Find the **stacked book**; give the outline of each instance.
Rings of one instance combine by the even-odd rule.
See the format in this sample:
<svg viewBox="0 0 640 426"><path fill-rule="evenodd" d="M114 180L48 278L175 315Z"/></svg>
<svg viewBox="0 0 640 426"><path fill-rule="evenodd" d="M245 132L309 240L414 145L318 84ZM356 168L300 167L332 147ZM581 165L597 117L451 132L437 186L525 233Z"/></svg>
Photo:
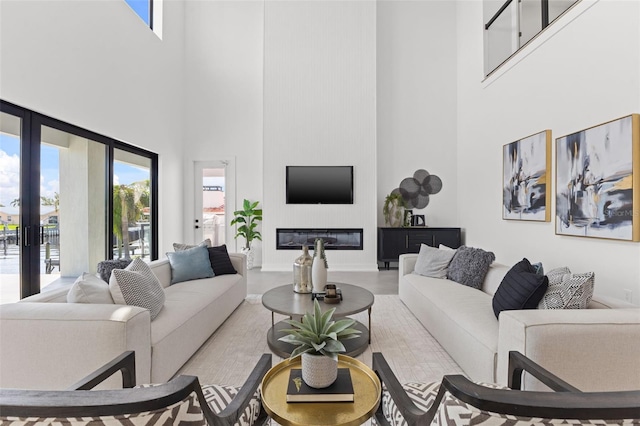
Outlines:
<svg viewBox="0 0 640 426"><path fill-rule="evenodd" d="M301 369L291 369L288 384L286 402L354 402L354 391L349 368L339 368L336 381L328 387L320 389L312 388L303 382Z"/></svg>

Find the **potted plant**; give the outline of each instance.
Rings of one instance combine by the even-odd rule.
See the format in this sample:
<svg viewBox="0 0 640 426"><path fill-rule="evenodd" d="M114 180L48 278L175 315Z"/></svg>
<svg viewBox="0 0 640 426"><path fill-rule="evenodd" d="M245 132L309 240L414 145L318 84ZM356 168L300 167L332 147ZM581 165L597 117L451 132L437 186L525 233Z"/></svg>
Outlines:
<svg viewBox="0 0 640 426"><path fill-rule="evenodd" d="M386 224L392 227L400 227L404 220L404 211L408 206L402 195L398 192L392 192L386 196L383 208L383 212Z"/></svg>
<svg viewBox="0 0 640 426"><path fill-rule="evenodd" d="M298 345L291 354L291 358L301 355L302 369L302 377L305 383L311 387L318 388L324 388L332 384L337 377L338 353L347 351L341 341L358 337L361 332L353 327L355 320L347 318L336 321L332 320L332 316L336 308L334 308L322 313L318 300L314 299L314 314L305 313L301 321L291 320L284 321L295 328L283 330L287 334L278 340L295 345Z"/></svg>
<svg viewBox="0 0 640 426"><path fill-rule="evenodd" d="M242 253L247 254L247 266L250 270L253 266L253 256L251 244L253 240L262 240L260 231L255 230L262 218L262 209L257 208L259 201L254 202L244 199L243 204L243 209L241 210L234 211L234 218L229 225L234 225L239 224L236 233L235 238L242 237L245 239L245 245L241 248Z"/></svg>

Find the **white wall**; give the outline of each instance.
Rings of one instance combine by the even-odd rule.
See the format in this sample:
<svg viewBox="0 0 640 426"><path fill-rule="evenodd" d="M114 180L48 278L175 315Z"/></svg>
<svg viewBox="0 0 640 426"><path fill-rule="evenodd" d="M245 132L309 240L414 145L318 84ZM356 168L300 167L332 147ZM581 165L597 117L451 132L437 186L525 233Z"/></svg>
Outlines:
<svg viewBox="0 0 640 426"><path fill-rule="evenodd" d="M182 90L183 6L181 2L166 2L164 6L163 40L159 39L122 0L94 1L23 1L3 0L0 4L0 95L2 99L93 131L158 153L161 191L159 203L160 252L171 250L171 242L182 240L182 230L174 225L182 222Z"/></svg>
<svg viewBox="0 0 640 426"><path fill-rule="evenodd" d="M411 177L416 170L423 169L441 178L444 186L439 193L430 197L429 205L423 209L414 209L414 214L425 214L428 226L439 227L459 226L457 202L457 126L456 121L457 65L455 52L456 48L456 3L449 1L378 1L377 8L377 141L378 156L377 167L377 226L384 226L383 206L385 197L405 178Z"/></svg>
<svg viewBox="0 0 640 426"><path fill-rule="evenodd" d="M185 1L185 88L186 98L184 114L185 122L184 133L189 149L185 151L184 191L185 195L185 237L188 241L193 235L194 204L193 167L194 161L231 160L235 163L235 175L227 178L236 180L235 194L227 191L226 200L230 205L226 212L241 208L243 199L263 201L262 131L263 85L263 18L264 2L256 1ZM227 244L231 251L239 251L243 241L234 240L235 229L227 228ZM257 253L256 264L260 264L260 241L253 243ZM233 218L228 216L227 223Z"/></svg>
<svg viewBox="0 0 640 426"><path fill-rule="evenodd" d="M633 303L640 304L640 244L634 243L555 235L554 221L541 223L501 220L501 166L503 145L545 129L551 129L555 138L632 113L640 113L640 1L596 1L584 0L556 23L560 31L546 31L520 52L507 68L483 82L483 67L482 2L458 1L458 183L460 223L466 228L466 244L494 251L499 262L512 264L524 257L532 261L542 261L546 270L565 265L575 272L596 271L595 293L624 300L625 288L633 292ZM555 214L555 201L551 211Z"/></svg>
<svg viewBox="0 0 640 426"><path fill-rule="evenodd" d="M328 252L329 270L375 270L376 232L376 55L376 3L372 1L311 1L289 2L270 1L265 3L264 70L264 128L263 167L264 175L263 270L276 269L289 270L298 253L287 250L275 250L275 228L363 228L364 250ZM285 200L285 169L286 165L354 165L354 205L286 205Z"/></svg>

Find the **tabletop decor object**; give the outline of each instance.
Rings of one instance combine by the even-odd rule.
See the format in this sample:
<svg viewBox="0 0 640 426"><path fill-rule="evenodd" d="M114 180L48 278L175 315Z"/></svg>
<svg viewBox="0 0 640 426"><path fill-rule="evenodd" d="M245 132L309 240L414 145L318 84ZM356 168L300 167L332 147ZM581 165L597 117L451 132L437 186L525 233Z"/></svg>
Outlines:
<svg viewBox="0 0 640 426"><path fill-rule="evenodd" d="M327 273L328 265L325 252L324 241L322 238L317 238L314 243L314 250L312 268L312 279L313 291L316 293L324 292L325 287L327 283Z"/></svg>
<svg viewBox="0 0 640 426"><path fill-rule="evenodd" d="M383 213L385 220L385 224L391 227L401 227L405 223L406 219L405 213L408 207L407 203L399 192L392 192L386 196L383 208Z"/></svg>
<svg viewBox="0 0 640 426"><path fill-rule="evenodd" d="M295 328L283 330L286 334L278 340L298 346L291 352L291 358L302 354L302 378L307 385L314 388L325 388L332 384L337 378L338 352L347 352L341 340L357 338L361 332L353 327L356 321L348 318L334 321L332 319L335 307L323 313L317 298L314 302L314 313L305 313L301 321L291 320L285 320L285 322Z"/></svg>
<svg viewBox="0 0 640 426"><path fill-rule="evenodd" d="M312 290L312 275L311 273L313 260L308 251L308 247L305 243L303 246L303 253L294 261L293 268L294 279L293 282L293 291L297 293L310 293Z"/></svg>

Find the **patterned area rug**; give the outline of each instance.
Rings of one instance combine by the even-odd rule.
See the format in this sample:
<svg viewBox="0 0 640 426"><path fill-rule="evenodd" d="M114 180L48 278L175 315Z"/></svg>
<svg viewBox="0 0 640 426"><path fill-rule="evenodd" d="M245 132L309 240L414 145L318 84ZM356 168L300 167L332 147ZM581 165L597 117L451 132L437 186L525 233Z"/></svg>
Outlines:
<svg viewBox="0 0 640 426"><path fill-rule="evenodd" d="M461 370L445 351L417 320L396 295L376 295L372 311L372 342L368 349L356 358L370 366L372 352L382 352L401 382L427 382L440 381L444 374L460 374ZM216 384L240 386L245 380L262 353L270 353L266 339L266 334L271 325L271 312L261 304L261 295L249 295L246 299L183 367L178 374L197 375L203 384ZM367 313L363 312L352 317L364 324L368 323ZM276 314L275 318L276 322L287 317ZM273 364L283 359L273 355Z"/></svg>

